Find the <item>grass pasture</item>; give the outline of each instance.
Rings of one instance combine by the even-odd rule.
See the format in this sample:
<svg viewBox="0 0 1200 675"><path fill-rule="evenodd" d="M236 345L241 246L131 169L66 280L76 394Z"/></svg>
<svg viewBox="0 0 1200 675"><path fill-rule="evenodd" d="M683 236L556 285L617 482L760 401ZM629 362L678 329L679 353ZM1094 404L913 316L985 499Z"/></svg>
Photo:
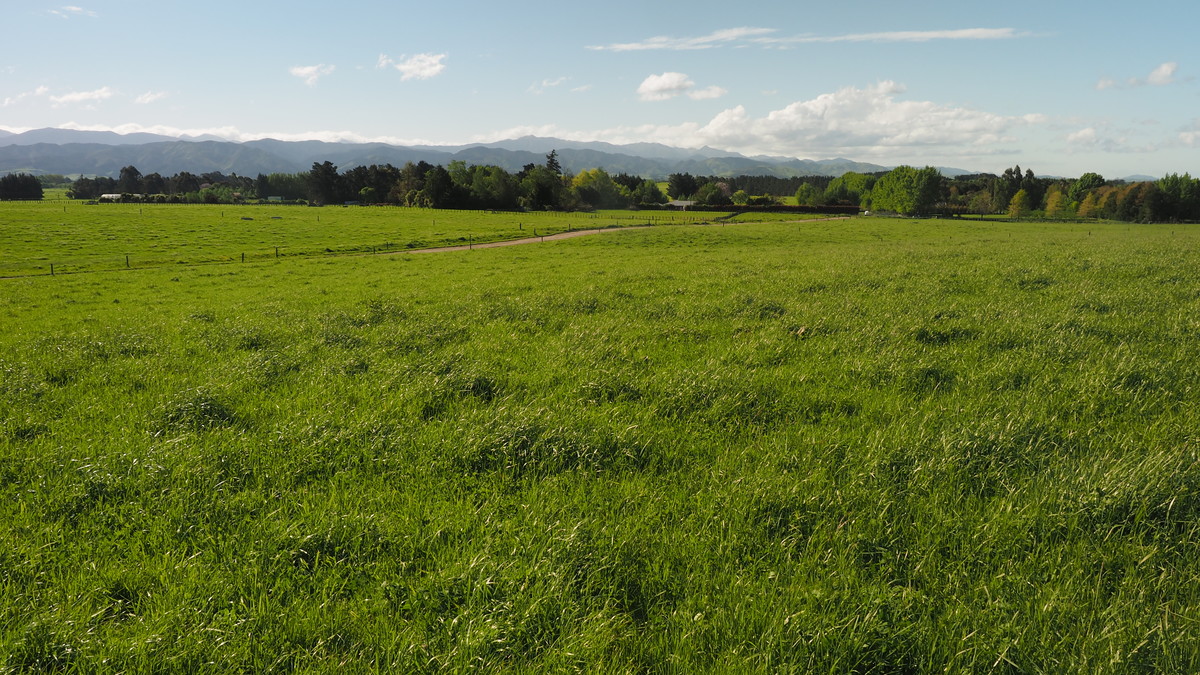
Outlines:
<svg viewBox="0 0 1200 675"><path fill-rule="evenodd" d="M859 672L1196 672L1200 665L1200 325L1200 232L1178 226L855 220L632 229L538 245L415 256L300 257L0 280L0 672ZM380 233L346 227L345 247L379 239Z"/></svg>
<svg viewBox="0 0 1200 675"><path fill-rule="evenodd" d="M365 254L507 240L560 233L572 229L614 228L650 224L692 224L704 222L720 214L608 211L592 213L451 211L393 207L308 207L268 205L87 204L81 202L11 202L2 206L4 246L0 249L0 277L102 271L130 268L264 260L283 257Z"/></svg>

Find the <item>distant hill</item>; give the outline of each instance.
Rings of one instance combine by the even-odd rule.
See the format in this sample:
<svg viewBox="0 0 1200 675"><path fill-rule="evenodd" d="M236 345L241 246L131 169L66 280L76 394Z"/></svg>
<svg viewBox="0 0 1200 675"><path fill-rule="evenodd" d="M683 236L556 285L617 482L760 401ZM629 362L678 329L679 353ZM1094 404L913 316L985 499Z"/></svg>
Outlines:
<svg viewBox="0 0 1200 675"><path fill-rule="evenodd" d="M137 145L158 142L172 142L180 140L174 137L145 133L122 134L106 131L89 131L49 128L42 128L0 138L0 143L7 145L21 145L86 143L108 145Z"/></svg>
<svg viewBox="0 0 1200 675"><path fill-rule="evenodd" d="M111 132L56 129L39 129L17 134L0 131L0 174L19 169L47 173L108 175L116 178L123 166L136 166L143 174L156 173L171 175L184 171L199 173L215 171L251 176L261 173L295 173L309 170L314 163L331 162L342 170L374 164L401 165L421 161L443 165L458 159L474 165L496 165L514 173L529 164L542 164L550 151L555 150L564 169L572 173L601 167L612 174L625 173L663 181L673 172L730 177L741 175L767 175L787 178L817 175L839 176L849 171L868 173L886 171L888 167L841 158L818 160L771 156L751 157L711 148L686 149L651 143L620 145L602 142L583 142L531 136L491 143L454 146L398 146L379 143L339 143L266 139L240 143L192 138L180 139L153 134L118 134ZM943 168L944 176L972 173L964 170Z"/></svg>

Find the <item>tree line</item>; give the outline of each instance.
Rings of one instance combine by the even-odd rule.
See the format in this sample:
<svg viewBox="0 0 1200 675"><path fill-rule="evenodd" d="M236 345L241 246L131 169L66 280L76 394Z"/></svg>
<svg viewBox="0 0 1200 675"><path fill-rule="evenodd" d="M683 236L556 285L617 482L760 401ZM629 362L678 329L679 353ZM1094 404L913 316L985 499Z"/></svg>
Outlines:
<svg viewBox="0 0 1200 675"><path fill-rule="evenodd" d="M798 203L812 205L850 204L869 211L893 212L904 215L934 215L947 216L1004 214L1014 219L1033 217L1053 220L1070 219L1106 219L1138 223L1200 221L1200 181L1187 174L1170 174L1156 181L1128 182L1121 180L1107 180L1097 173L1086 173L1076 179L1038 177L1028 168L1024 172L1018 164L999 175L977 174L946 178L933 167L900 166L890 171L873 174L847 173L830 181L822 192L811 185L802 185L795 194Z"/></svg>
<svg viewBox="0 0 1200 675"><path fill-rule="evenodd" d="M167 178L157 174L144 175L133 166L123 167L117 177L82 178L74 182L67 195L72 198L96 200L105 195L119 195L122 201L221 203L274 200L315 204L361 203L461 209L604 209L665 203L667 199L656 182L625 174L611 175L599 168L572 175L564 173L553 150L542 164L527 164L520 172L512 173L499 167L470 165L456 160L445 166L412 161L399 168L390 164L355 167L341 172L330 161L316 162L308 172L260 174L255 178L211 172L198 175L183 172Z"/></svg>
<svg viewBox="0 0 1200 675"><path fill-rule="evenodd" d="M308 172L260 174L255 178L211 172L197 175L184 171L168 178L155 173L144 175L133 166L123 167L117 177L81 178L73 182L67 196L78 199L96 199L116 193L126 200L166 202L230 203L269 199L317 204L363 203L462 209L524 209L589 210L661 205L671 198L714 207L760 207L780 204L782 195L792 195L801 206L854 206L870 211L947 216L1004 214L1015 219L1034 217L1050 219L1108 219L1132 222L1167 222L1200 221L1200 179L1174 173L1156 181L1130 182L1106 179L1092 172L1075 179L1036 177L1032 170L1014 166L999 174L975 174L947 178L931 167L902 166L883 172L785 178L766 176L715 177L676 173L669 176L665 193L655 182L623 173L612 175L600 168L571 175L564 172L553 150L542 164L528 164L515 174L499 167L454 161L445 166L425 162L361 166L340 172L331 162L314 163ZM37 179L18 174L0 178L0 199L41 199Z"/></svg>
<svg viewBox="0 0 1200 675"><path fill-rule="evenodd" d="M589 210L660 206L672 198L713 206L761 206L781 203L775 195L789 195L803 184L822 189L833 179L828 176L782 178L769 176L707 177L681 173L669 176L667 193L656 182L624 173L613 175L598 167L571 175L564 172L553 150L542 164L527 164L516 174L491 165L471 165L455 160L445 166L416 161L397 168L391 164L359 166L341 172L331 161L316 162L308 172L259 174L256 178L212 172L197 175L185 171L167 178L156 173L144 175L133 166L122 167L117 178L105 177L81 178L72 184L68 197L95 200L107 195L120 195L120 200L177 203L225 203L256 200L273 200L319 204L365 203L437 208L506 210L515 209Z"/></svg>

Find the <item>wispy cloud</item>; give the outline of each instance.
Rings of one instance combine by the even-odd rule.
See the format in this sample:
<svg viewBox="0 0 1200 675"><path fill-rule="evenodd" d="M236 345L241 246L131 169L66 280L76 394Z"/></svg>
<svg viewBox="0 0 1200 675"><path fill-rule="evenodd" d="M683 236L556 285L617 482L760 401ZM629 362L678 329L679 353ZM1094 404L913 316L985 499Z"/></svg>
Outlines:
<svg viewBox="0 0 1200 675"><path fill-rule="evenodd" d="M1200 117L1192 121L1191 125L1184 128L1180 131L1179 136L1180 142L1189 147L1195 147L1200 146Z"/></svg>
<svg viewBox="0 0 1200 675"><path fill-rule="evenodd" d="M309 66L294 66L289 69L290 74L303 80L310 87L315 86L320 78L333 72L337 68L333 65L318 64Z"/></svg>
<svg viewBox="0 0 1200 675"><path fill-rule="evenodd" d="M704 100L720 98L728 93L727 89L715 85L704 88L687 92L687 96L695 100Z"/></svg>
<svg viewBox="0 0 1200 675"><path fill-rule="evenodd" d="M1156 67L1151 73L1144 78L1135 77L1120 81L1110 78L1102 78L1094 85L1097 90L1138 88L1144 86L1163 86L1175 83L1175 75L1178 69L1178 62L1165 62Z"/></svg>
<svg viewBox="0 0 1200 675"><path fill-rule="evenodd" d="M719 30L704 36L690 37L657 36L639 42L625 43L618 43L607 45L587 46L589 50L622 52L629 51L660 50L691 50L708 49L731 43L741 42L749 38L775 33L775 29L767 28L741 27Z"/></svg>
<svg viewBox="0 0 1200 675"><path fill-rule="evenodd" d="M539 95L543 93L549 89L557 87L567 82L571 78L565 77L557 77L559 78L545 79L537 83L532 84L527 90L528 92Z"/></svg>
<svg viewBox="0 0 1200 675"><path fill-rule="evenodd" d="M899 31L843 34L839 35L812 35L778 36L775 28L742 27L721 30L699 37L681 37L657 36L639 42L623 43L586 47L593 50L623 52L649 50L691 50L715 48L727 45L738 46L754 45L768 47L779 47L802 44L853 42L887 43L892 42L927 42L941 40L1004 40L1027 36L1014 28L975 28L922 31Z"/></svg>
<svg viewBox="0 0 1200 675"><path fill-rule="evenodd" d="M95 18L99 16L96 12L77 6L63 6L62 8L49 10L49 13L64 19L68 19L76 17L88 17Z"/></svg>
<svg viewBox="0 0 1200 675"><path fill-rule="evenodd" d="M1067 144L1066 152L1071 154L1083 152L1094 152L1119 153L1124 154L1154 152L1158 146L1152 143L1146 143L1138 144L1128 136L1119 131L1087 127L1068 134L1065 139Z"/></svg>
<svg viewBox="0 0 1200 675"><path fill-rule="evenodd" d="M32 91L23 92L11 97L7 97L0 101L0 107L8 107L32 98L36 98L44 96L49 92L49 88L45 86L41 86Z"/></svg>
<svg viewBox="0 0 1200 675"><path fill-rule="evenodd" d="M167 92L156 92L148 91L135 98L134 102L141 105L149 104L167 97Z"/></svg>
<svg viewBox="0 0 1200 675"><path fill-rule="evenodd" d="M661 101L685 95L695 100L714 99L725 95L728 91L718 86L711 86L701 89L695 89L695 83L685 74L677 72L665 72L661 74L648 76L640 85L637 90L640 99L644 101Z"/></svg>
<svg viewBox="0 0 1200 675"><path fill-rule="evenodd" d="M761 37L751 40L756 44L771 45L809 44L850 42L855 43L900 43L907 42L918 43L947 40L957 41L968 40L999 40L1014 39L1025 35L1012 28L970 28L966 29L923 31L899 31L860 33L826 36L803 35L790 37Z"/></svg>
<svg viewBox="0 0 1200 675"><path fill-rule="evenodd" d="M401 80L428 79L438 76L445 70L446 66L443 61L447 58L446 54L421 53L410 57L401 56L399 61L381 53L377 65L378 69L392 67L402 73Z"/></svg>
<svg viewBox="0 0 1200 675"><path fill-rule="evenodd" d="M107 86L96 90L80 92L74 92L58 96L51 96L50 101L57 106L72 104L87 103L104 100L111 98L116 92Z"/></svg>

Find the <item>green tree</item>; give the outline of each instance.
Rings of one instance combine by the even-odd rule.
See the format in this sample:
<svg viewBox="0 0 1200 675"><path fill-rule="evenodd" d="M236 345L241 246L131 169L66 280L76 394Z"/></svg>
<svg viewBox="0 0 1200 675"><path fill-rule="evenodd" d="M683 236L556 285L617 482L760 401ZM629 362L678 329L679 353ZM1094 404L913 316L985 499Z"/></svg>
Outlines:
<svg viewBox="0 0 1200 675"><path fill-rule="evenodd" d="M720 206L727 205L731 203L730 197L728 193L728 186L719 182L708 182L698 188L695 195L696 201L709 206Z"/></svg>
<svg viewBox="0 0 1200 675"><path fill-rule="evenodd" d="M564 187L559 176L545 166L536 166L530 165L523 171L519 186L519 201L521 206L532 209L550 209L559 208Z"/></svg>
<svg viewBox="0 0 1200 675"><path fill-rule="evenodd" d="M495 166L475 166L472 171L470 190L470 196L472 204L480 208L503 209L510 209L517 206L518 189L514 177L502 168Z"/></svg>
<svg viewBox="0 0 1200 675"><path fill-rule="evenodd" d="M879 179L875 184L871 192L872 207L877 210L891 211L904 215L927 213L937 201L942 191L943 178L936 169L928 166L921 170L910 166L899 166Z"/></svg>
<svg viewBox="0 0 1200 675"><path fill-rule="evenodd" d="M1162 202L1161 211L1163 219L1175 222L1183 221L1200 220L1200 179L1193 179L1186 173L1181 176L1177 174L1170 174L1157 181L1156 185L1161 193L1160 198Z"/></svg>
<svg viewBox="0 0 1200 675"><path fill-rule="evenodd" d="M1079 178L1072 182L1068 190L1067 195L1070 201L1075 202L1081 202L1085 197L1087 193L1104 185L1106 181L1100 174L1089 172L1084 174Z"/></svg>
<svg viewBox="0 0 1200 675"><path fill-rule="evenodd" d="M582 202L595 208L605 209L620 208L627 206L629 202L622 196L619 186L613 182L608 173L602 169L583 170L572 179L571 184Z"/></svg>
<svg viewBox="0 0 1200 675"><path fill-rule="evenodd" d="M643 180L636 188L631 191L630 197L633 204L662 204L666 202L667 198L655 181L649 180Z"/></svg>
<svg viewBox="0 0 1200 675"><path fill-rule="evenodd" d="M821 204L824 198L824 194L811 183L804 183L799 186L795 193L797 204L805 206L817 206Z"/></svg>
<svg viewBox="0 0 1200 675"><path fill-rule="evenodd" d="M876 181L876 176L854 172L847 172L831 181L825 190L823 200L825 204L861 205L864 196L870 192Z"/></svg>

